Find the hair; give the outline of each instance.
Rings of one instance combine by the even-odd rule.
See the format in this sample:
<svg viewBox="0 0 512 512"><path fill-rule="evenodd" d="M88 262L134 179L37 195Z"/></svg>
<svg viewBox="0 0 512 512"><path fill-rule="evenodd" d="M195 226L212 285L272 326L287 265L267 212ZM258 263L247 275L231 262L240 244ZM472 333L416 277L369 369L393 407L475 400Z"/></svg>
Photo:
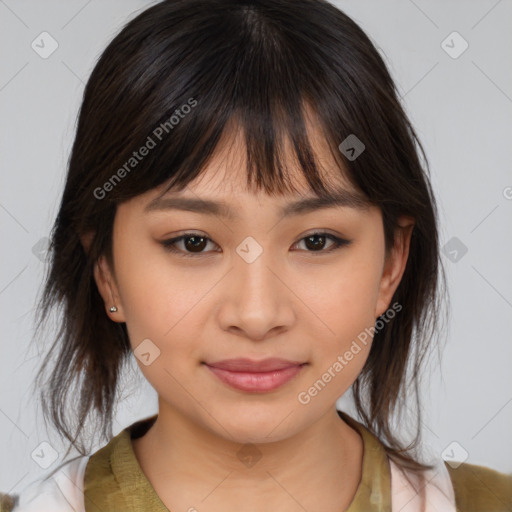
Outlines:
<svg viewBox="0 0 512 512"><path fill-rule="evenodd" d="M226 129L234 127L245 136L247 183L272 194L293 190L282 165L283 138L287 136L311 190L320 197L331 193L322 180L305 124L306 107L315 113L321 132L342 174L382 213L386 251L393 247L399 215L409 215L415 219L405 271L392 300L404 308L376 331L368 358L352 387L355 406L363 424L380 439L389 455L415 471L434 467L418 460L413 453L420 441L421 412L418 394L419 376L440 320L440 286L445 280L439 250L436 203L429 180L429 167L425 152L400 102L400 95L378 50L359 26L335 6L323 0L165 0L144 10L122 28L98 59L85 87L59 210L50 235L49 266L37 312L39 330L53 307L60 307L60 329L36 377L44 415L82 455L88 450L79 442L85 420L94 413L102 435L112 438L112 423L120 372L132 353L125 324L110 321L92 274L98 258L104 254L112 267L112 233L117 204L160 186L181 190L204 170ZM418 425L413 443L405 447L390 425L393 415L400 413L411 388L416 398ZM365 144L365 150L354 160L340 150L340 144L352 134ZM143 146L151 147L144 158L136 159L133 152ZM41 383L45 370L58 350L50 375ZM86 251L79 237L91 234L91 244Z"/></svg>

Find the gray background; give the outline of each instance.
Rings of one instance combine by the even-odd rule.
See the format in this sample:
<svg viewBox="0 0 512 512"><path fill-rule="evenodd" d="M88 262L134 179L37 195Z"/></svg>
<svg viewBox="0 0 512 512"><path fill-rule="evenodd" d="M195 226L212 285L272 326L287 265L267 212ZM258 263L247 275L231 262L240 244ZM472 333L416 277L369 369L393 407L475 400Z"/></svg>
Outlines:
<svg viewBox="0 0 512 512"><path fill-rule="evenodd" d="M339 1L335 3L356 20L383 52L401 92L407 110L427 151L432 171L432 182L441 207L441 245L449 244L444 259L452 304L442 365L434 364L423 398L423 435L431 453L486 466L512 473L512 338L510 332L512 313L512 182L510 145L512 141L512 74L510 50L512 46L512 1ZM44 273L44 245L58 208L74 131L74 124L86 80L99 54L123 24L151 3L143 0L98 1L30 1L0 0L0 39L1 43L0 94L1 120L0 144L1 162L0 221L2 240L2 264L0 268L0 307L2 335L0 422L1 469L0 491L17 493L30 482L58 465L65 452L53 430L47 431L29 387L41 359L44 341L32 344L34 306ZM126 375L125 399L118 408L114 433L157 410L156 395L140 375L133 360L132 375ZM31 47L33 41L42 46L40 34L45 31L58 42L58 49L45 60ZM54 451L42 442L49 442L58 457L48 468L41 468L34 454L44 453L47 461ZM340 400L339 407L351 410L349 395ZM457 31L470 46L459 56L464 43L453 31Z"/></svg>

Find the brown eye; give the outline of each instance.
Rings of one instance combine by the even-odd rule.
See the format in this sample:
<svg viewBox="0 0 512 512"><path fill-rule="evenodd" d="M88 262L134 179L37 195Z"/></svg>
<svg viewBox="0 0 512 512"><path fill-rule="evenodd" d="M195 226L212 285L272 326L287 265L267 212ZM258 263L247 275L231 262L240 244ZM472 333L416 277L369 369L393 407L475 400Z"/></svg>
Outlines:
<svg viewBox="0 0 512 512"><path fill-rule="evenodd" d="M201 252L207 244L206 243L206 237L193 236L191 237L184 237L184 244L187 250L191 250L193 252Z"/></svg>
<svg viewBox="0 0 512 512"><path fill-rule="evenodd" d="M327 241L327 237L320 235L312 235L305 238L306 247L314 251L323 249L325 246Z"/></svg>
<svg viewBox="0 0 512 512"><path fill-rule="evenodd" d="M182 236L167 240L161 242L165 249L174 253L178 253L183 256L193 256L208 252L204 250L208 244L208 242L212 242L209 238L199 234L191 233L187 233ZM181 243L183 248L176 247Z"/></svg>
<svg viewBox="0 0 512 512"><path fill-rule="evenodd" d="M299 243L305 241L306 251L308 252L329 253L343 246L349 245L351 241L342 239L335 236L327 233L317 232L309 235L300 240ZM325 247L328 239L332 242L325 251L324 248Z"/></svg>

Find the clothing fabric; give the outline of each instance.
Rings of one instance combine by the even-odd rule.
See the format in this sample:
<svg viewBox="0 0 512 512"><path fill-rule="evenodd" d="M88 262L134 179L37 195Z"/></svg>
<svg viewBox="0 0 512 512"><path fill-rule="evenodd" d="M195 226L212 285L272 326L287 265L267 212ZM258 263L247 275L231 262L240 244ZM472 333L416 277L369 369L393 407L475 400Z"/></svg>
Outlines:
<svg viewBox="0 0 512 512"><path fill-rule="evenodd" d="M420 481L411 472L402 473L397 465L388 457L383 445L366 427L342 411L338 411L339 416L359 432L363 441L362 477L353 499L346 512L419 512L424 501L427 512L512 512L512 475L506 475L485 467L467 464L454 468L441 460L433 470L425 473L427 483L423 489ZM78 457L63 465L42 481L36 481L23 491L13 505L13 496L0 495L0 512L133 512L137 511L160 512L169 512L142 471L134 452L131 440L141 436L151 427L158 415L154 416L134 423L122 431L106 445L90 456Z"/></svg>

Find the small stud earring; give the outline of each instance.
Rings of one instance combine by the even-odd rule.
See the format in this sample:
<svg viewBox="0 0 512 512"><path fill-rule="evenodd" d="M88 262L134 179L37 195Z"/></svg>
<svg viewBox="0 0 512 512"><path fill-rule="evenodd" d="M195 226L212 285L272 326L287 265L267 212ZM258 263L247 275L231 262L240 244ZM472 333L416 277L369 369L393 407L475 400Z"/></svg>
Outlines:
<svg viewBox="0 0 512 512"><path fill-rule="evenodd" d="M114 313L117 312L117 308L116 306L112 306L111 308L110 306L110 312Z"/></svg>

